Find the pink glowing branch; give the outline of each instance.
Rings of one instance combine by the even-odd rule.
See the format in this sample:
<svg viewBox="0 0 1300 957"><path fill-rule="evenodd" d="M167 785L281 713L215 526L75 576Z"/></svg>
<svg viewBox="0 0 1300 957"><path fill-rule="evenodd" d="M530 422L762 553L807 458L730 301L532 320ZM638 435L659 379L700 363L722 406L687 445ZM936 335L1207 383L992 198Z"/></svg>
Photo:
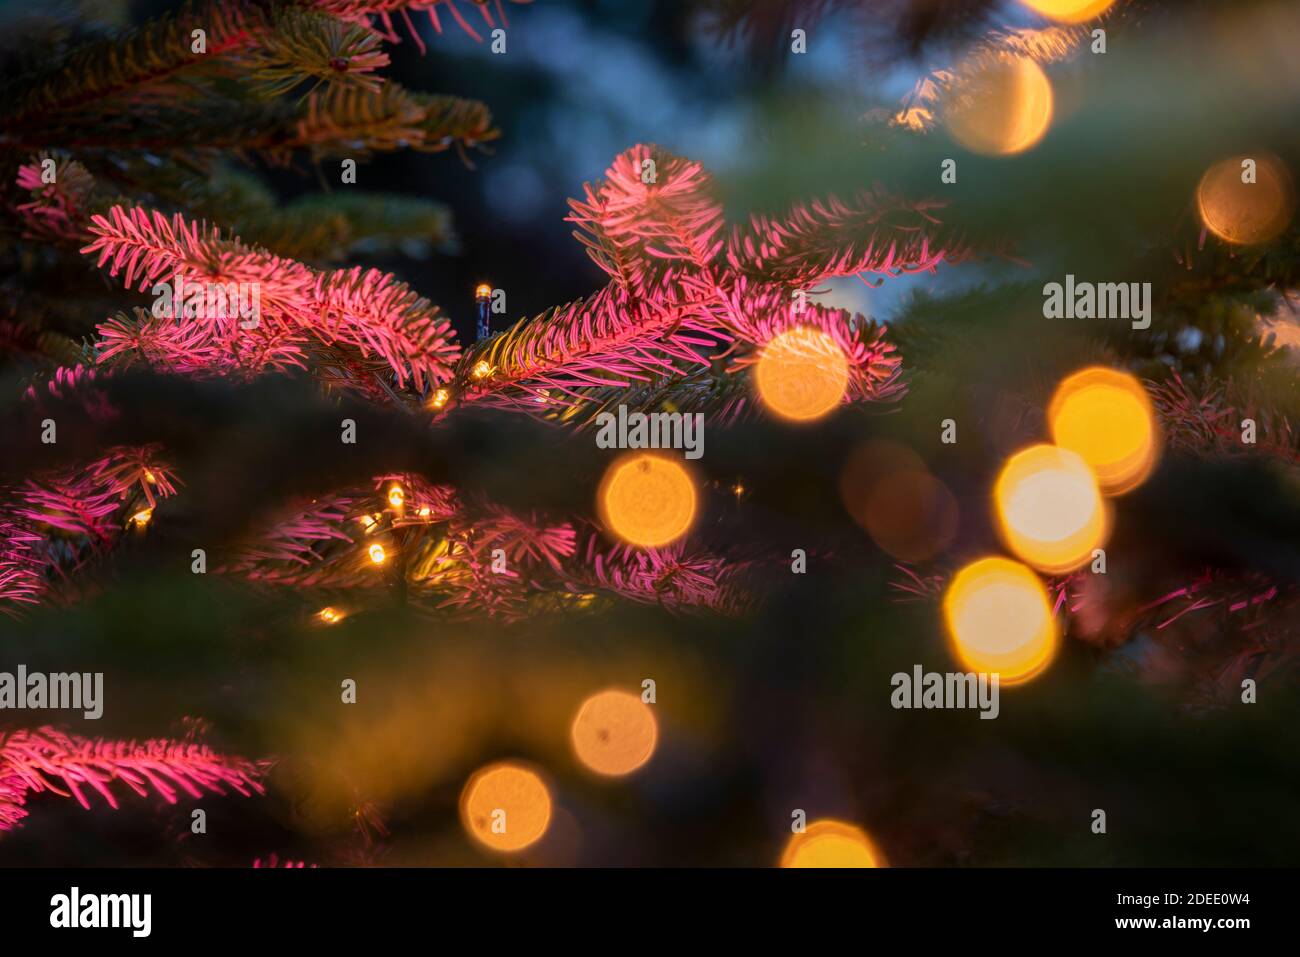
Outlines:
<svg viewBox="0 0 1300 957"><path fill-rule="evenodd" d="M704 608L735 614L748 604L749 598L737 585L743 565L724 561L719 557L681 543L661 549L636 549L623 546L609 547L595 534L587 537L582 560L570 566L570 588L580 591L596 587L635 601L660 605L670 609Z"/></svg>
<svg viewBox="0 0 1300 957"><path fill-rule="evenodd" d="M399 389L409 381L416 389L448 379L460 349L451 339L450 324L435 307L388 273L358 269L319 272L299 263L221 236L220 229L142 209L113 206L107 216L94 216L89 230L95 239L81 251L88 255L98 254L98 265L141 291L179 277L186 286L255 289L260 299L260 314L253 319L205 314L170 321L138 312L135 321L117 319L101 325L100 362L131 353L173 372L239 369L251 373L303 364L302 354L309 339L327 347L340 343L356 349L362 357L377 355L389 365Z"/></svg>
<svg viewBox="0 0 1300 957"><path fill-rule="evenodd" d="M394 14L401 16L409 34L415 42L421 53L425 53L425 46L410 18L410 12L425 11L436 33L442 33L443 27L439 14L440 9L444 10L461 30L478 43L482 38L458 7L456 0L309 0L311 6L344 19L374 27L387 41L396 42L401 40L392 19ZM501 26L509 26L501 0L469 0L490 30L496 28L498 21L493 17L492 8L496 10ZM510 0L515 3L528 3L532 0Z"/></svg>
<svg viewBox="0 0 1300 957"><path fill-rule="evenodd" d="M117 413L110 404L105 394L98 386L102 379L97 370L89 366L58 367L40 390L36 384L29 385L23 396L25 400L39 407L47 400L66 400L75 399L94 421L105 421L115 417Z"/></svg>
<svg viewBox="0 0 1300 957"><path fill-rule="evenodd" d="M610 279L608 286L586 299L544 312L473 348L463 355L443 409L466 403L490 404L549 417L589 402L607 400L607 391L688 377L717 358L718 349L740 352L733 370L754 360L736 345L759 349L774 335L794 325L812 325L827 332L845 351L854 374L850 399L877 401L901 395L901 362L878 328L869 328L846 312L805 304L812 285L828 277L869 272L894 273L931 268L960 252L955 242L942 240L943 229L933 213L938 202L903 203L882 193L862 195L851 205L833 199L794 209L785 219L756 215L749 224L728 231L710 174L700 165L652 145L637 145L617 156L600 182L584 186L584 198L569 201L577 237Z"/></svg>
<svg viewBox="0 0 1300 957"><path fill-rule="evenodd" d="M866 272L897 274L935 269L941 261L958 259L964 251L954 237L945 235L934 211L945 205L937 201L906 202L879 191L861 194L848 203L833 197L794 207L784 218L755 213L748 225L733 230L727 243L727 260L734 271L807 289L830 277L855 275Z"/></svg>
<svg viewBox="0 0 1300 957"><path fill-rule="evenodd" d="M68 160L57 161L53 168L54 175L53 182L46 182L44 165L52 158L43 153L32 162L19 166L17 186L31 194L31 201L16 206L15 210L25 223L27 235L32 238L60 241L79 241L83 237L87 212L86 205L94 184L91 175L81 163Z"/></svg>
<svg viewBox="0 0 1300 957"><path fill-rule="evenodd" d="M34 604L49 588L53 575L69 572L83 560L83 552L108 548L123 533L125 516L135 511L142 502L151 511L161 499L175 494L178 481L173 470L159 458L160 446L150 445L135 447L114 447L90 463L38 473L18 485L0 491L0 612L13 615L17 604Z"/></svg>
<svg viewBox="0 0 1300 957"><path fill-rule="evenodd" d="M279 857L278 853L272 852L266 859L256 858L250 866L254 869L312 869L319 868L317 864L307 864L305 861Z"/></svg>
<svg viewBox="0 0 1300 957"><path fill-rule="evenodd" d="M28 794L47 792L74 799L85 809L92 807L89 798L97 793L112 809L120 806L112 785L120 783L141 797L155 795L174 805L182 793L196 799L206 794L225 795L228 788L244 796L265 793L260 780L268 765L218 753L205 745L167 740L129 741L105 741L66 734L50 727L32 731L0 732L0 830L12 829L26 813L23 807Z"/></svg>
<svg viewBox="0 0 1300 957"><path fill-rule="evenodd" d="M701 164L676 156L657 147L639 144L617 156L600 183L584 185L585 200L569 200L572 212L568 219L581 227L574 235L586 246L592 259L627 291L661 299L672 294L667 286L677 272L706 270L716 259L723 245L723 209L714 196L712 179Z"/></svg>

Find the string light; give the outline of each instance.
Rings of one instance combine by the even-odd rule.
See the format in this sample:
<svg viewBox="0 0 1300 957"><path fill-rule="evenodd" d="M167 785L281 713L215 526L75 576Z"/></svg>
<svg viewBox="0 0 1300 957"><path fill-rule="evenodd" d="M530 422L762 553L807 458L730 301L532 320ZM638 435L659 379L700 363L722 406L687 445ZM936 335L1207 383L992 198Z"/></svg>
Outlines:
<svg viewBox="0 0 1300 957"><path fill-rule="evenodd" d="M368 555L371 562L377 565L383 564L387 560L387 555L383 546L377 542L368 547Z"/></svg>
<svg viewBox="0 0 1300 957"><path fill-rule="evenodd" d="M445 407L450 398L450 394L446 388L438 388L433 394L428 401L428 406L435 410L440 410Z"/></svg>
<svg viewBox="0 0 1300 957"><path fill-rule="evenodd" d="M395 484L390 487L387 495L387 499L390 505L394 508L402 508L405 502L405 497L403 489L400 485Z"/></svg>
<svg viewBox="0 0 1300 957"><path fill-rule="evenodd" d="M492 287L487 282L476 286L475 293L477 318L476 327L476 340L481 342L489 338L491 334L490 322L491 312L490 301L493 291Z"/></svg>
<svg viewBox="0 0 1300 957"><path fill-rule="evenodd" d="M780 858L780 868L875 868L887 866L884 857L863 829L851 824L833 819L821 819L808 824L803 832L791 836Z"/></svg>
<svg viewBox="0 0 1300 957"><path fill-rule="evenodd" d="M334 624L342 620L344 615L336 609L331 606L326 606L319 611L317 616L324 624Z"/></svg>
<svg viewBox="0 0 1300 957"><path fill-rule="evenodd" d="M577 759L592 771L605 776L622 776L637 770L649 760L655 749L658 735L657 722L651 708L636 694L616 689L609 689L592 695L582 703L571 726L571 739Z"/></svg>
<svg viewBox="0 0 1300 957"><path fill-rule="evenodd" d="M1058 387L1049 405L1048 415L1054 444L1078 454L1093 470L1103 493L1117 495L1132 490L1147 478L1156 465L1160 443L1159 427L1150 398L1140 382L1130 374L1103 367L1089 367L1067 377Z"/></svg>
<svg viewBox="0 0 1300 957"><path fill-rule="evenodd" d="M1008 460L996 482L994 498L1001 531L1008 547L1024 561L1045 572L1060 574L1073 570L1090 559L1094 550L1102 545L1108 530L1108 517L1094 473L1077 453L1051 445L1042 444L1023 449Z"/></svg>
<svg viewBox="0 0 1300 957"><path fill-rule="evenodd" d="M843 399L849 378L849 365L845 354L832 337L817 329L801 326L782 332L771 339L763 349L754 372L756 389L763 404L777 416L791 421L804 422L821 418L837 407Z"/></svg>
<svg viewBox="0 0 1300 957"><path fill-rule="evenodd" d="M1046 588L1029 567L1003 557L990 557L968 564L955 575L943 597L943 612L951 650L965 670L980 673L998 673L1001 686L1027 682L1045 670L1056 654L1058 637Z"/></svg>
<svg viewBox="0 0 1300 957"><path fill-rule="evenodd" d="M617 459L606 472L598 493L598 510L605 525L616 535L631 544L644 547L665 546L686 534L694 520L696 508L696 491L691 477L684 466L667 456L650 453L635 453Z"/></svg>
<svg viewBox="0 0 1300 957"><path fill-rule="evenodd" d="M128 524L140 527L147 525L151 520L153 513L153 507L147 507L133 514L128 520Z"/></svg>
<svg viewBox="0 0 1300 957"><path fill-rule="evenodd" d="M546 784L536 772L522 765L511 762L501 762L484 767L471 776L461 795L460 810L463 827L470 836L490 849L506 853L519 851L540 839L549 827L553 805Z"/></svg>
<svg viewBox="0 0 1300 957"><path fill-rule="evenodd" d="M483 379L489 376L492 372L492 368L486 360L479 360L475 365L471 373L474 379Z"/></svg>

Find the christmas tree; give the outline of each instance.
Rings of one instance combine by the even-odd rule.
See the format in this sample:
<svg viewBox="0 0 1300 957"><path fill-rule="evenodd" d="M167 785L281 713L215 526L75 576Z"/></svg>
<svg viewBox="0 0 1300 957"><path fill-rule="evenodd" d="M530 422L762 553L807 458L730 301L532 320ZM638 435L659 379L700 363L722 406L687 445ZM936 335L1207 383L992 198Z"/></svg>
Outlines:
<svg viewBox="0 0 1300 957"><path fill-rule="evenodd" d="M1283 862L1300 846L1283 781L1294 747L1300 520L1296 189L1297 11L1275 2L705 3L604 20L561 4L491 0L212 2L158 11L76 2L15 19L7 29L0 137L4 463L0 492L0 857L17 863L370 864L1226 864ZM588 149L612 134L565 97L599 98L601 62L619 101L644 97L643 129L610 149L574 199L537 195L543 135ZM693 136L662 77L627 80L599 47L632 39L729 104L729 148ZM88 861L75 838L132 793L132 814ZM450 90L497 92L515 129L474 97L416 91L443 60ZM559 42L594 77L568 93Z"/></svg>

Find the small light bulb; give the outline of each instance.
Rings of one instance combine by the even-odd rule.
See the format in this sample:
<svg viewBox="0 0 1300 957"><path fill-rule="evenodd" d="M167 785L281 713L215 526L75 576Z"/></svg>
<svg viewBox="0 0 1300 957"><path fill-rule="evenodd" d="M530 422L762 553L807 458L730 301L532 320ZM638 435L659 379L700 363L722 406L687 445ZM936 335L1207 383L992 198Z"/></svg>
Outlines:
<svg viewBox="0 0 1300 957"><path fill-rule="evenodd" d="M472 371L472 376L476 379L483 379L491 374L491 366L484 360L480 360L474 367Z"/></svg>
<svg viewBox="0 0 1300 957"><path fill-rule="evenodd" d="M492 287L486 283L482 283L477 286L475 290L475 298L481 300L490 298L492 294Z"/></svg>
<svg viewBox="0 0 1300 957"><path fill-rule="evenodd" d="M428 401L428 405L435 410L440 410L446 405L449 400L450 396L449 392L444 388L438 388Z"/></svg>
<svg viewBox="0 0 1300 957"><path fill-rule="evenodd" d="M153 508L149 507L141 510L130 517L129 524L140 526L148 524L152 517L153 512Z"/></svg>
<svg viewBox="0 0 1300 957"><path fill-rule="evenodd" d="M330 606L328 606L320 610L317 617L323 622L327 624L333 624L342 620L343 616L338 610Z"/></svg>
<svg viewBox="0 0 1300 957"><path fill-rule="evenodd" d="M395 484L390 489L387 496L387 500L392 507L399 508L403 506L405 499L403 490L401 486Z"/></svg>
<svg viewBox="0 0 1300 957"><path fill-rule="evenodd" d="M377 565L384 563L387 557L385 550L382 545L375 543L370 546L368 550L369 557L372 562Z"/></svg>
<svg viewBox="0 0 1300 957"><path fill-rule="evenodd" d="M144 480L150 484L156 484L156 477L154 473L150 470L146 469L144 473Z"/></svg>

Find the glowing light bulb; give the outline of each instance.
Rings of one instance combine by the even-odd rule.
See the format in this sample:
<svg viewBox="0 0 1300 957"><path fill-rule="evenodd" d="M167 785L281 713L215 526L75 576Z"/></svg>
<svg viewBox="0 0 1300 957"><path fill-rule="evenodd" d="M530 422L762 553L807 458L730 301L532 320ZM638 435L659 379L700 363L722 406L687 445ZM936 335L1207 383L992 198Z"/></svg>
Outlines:
<svg viewBox="0 0 1300 957"><path fill-rule="evenodd" d="M956 85L945 114L949 131L960 144L974 152L990 155L1007 155L1022 152L1035 145L1047 132L1053 114L1053 96L1050 82L1038 64L1028 58L999 55L971 69Z"/></svg>
<svg viewBox="0 0 1300 957"><path fill-rule="evenodd" d="M368 547L368 555L371 562L377 565L383 564L386 560L387 556L386 552L383 546L378 543L375 543Z"/></svg>
<svg viewBox="0 0 1300 957"><path fill-rule="evenodd" d="M608 776L626 775L638 769L649 760L656 746L658 733L656 720L652 709L636 694L611 688L592 695L581 704L571 727L571 740L578 760L594 772Z"/></svg>
<svg viewBox="0 0 1300 957"><path fill-rule="evenodd" d="M994 498L1001 531L1008 547L1025 562L1044 571L1055 574L1067 572L1085 563L1105 540L1109 523L1095 475L1085 461L1075 452L1044 444L1029 447L1013 455L1006 463L996 482Z"/></svg>
<svg viewBox="0 0 1300 957"><path fill-rule="evenodd" d="M1111 6L1116 0L1020 0L1024 5L1042 15L1061 22L1080 23L1098 16Z"/></svg>
<svg viewBox="0 0 1300 957"><path fill-rule="evenodd" d="M619 458L606 471L597 496L598 511L607 529L628 543L644 547L656 547L669 544L687 533L694 519L696 510L696 491L691 477L686 468L674 459L651 453L636 453Z"/></svg>
<svg viewBox="0 0 1300 957"><path fill-rule="evenodd" d="M492 368L488 362L484 360L480 360L474 366L471 375L476 379L481 379L485 378L491 374Z"/></svg>
<svg viewBox="0 0 1300 957"><path fill-rule="evenodd" d="M781 868L875 868L887 866L884 857L865 832L857 826L833 819L821 819L808 824L803 832L791 836L781 856L780 863Z"/></svg>
<svg viewBox="0 0 1300 957"><path fill-rule="evenodd" d="M491 298L492 292L492 288L490 284L483 283L476 286L475 293L475 298L479 300Z"/></svg>
<svg viewBox="0 0 1300 957"><path fill-rule="evenodd" d="M400 508L404 505L405 499L405 495L401 486L394 484L388 491L387 499L390 505L394 508Z"/></svg>
<svg viewBox="0 0 1300 957"><path fill-rule="evenodd" d="M1216 163L1207 170L1198 184L1196 197L1200 218L1207 229L1225 241L1236 244L1260 244L1274 239L1286 229L1295 212L1295 193L1291 178L1284 164L1277 157L1261 154L1253 157L1235 156ZM1248 175L1247 162L1253 167L1253 176Z"/></svg>
<svg viewBox="0 0 1300 957"><path fill-rule="evenodd" d="M128 524L142 527L148 524L151 520L153 513L153 507L147 507L133 514L128 520Z"/></svg>
<svg viewBox="0 0 1300 957"><path fill-rule="evenodd" d="M433 394L428 401L428 406L435 410L439 410L445 407L450 398L450 394L446 388L439 388Z"/></svg>
<svg viewBox="0 0 1300 957"><path fill-rule="evenodd" d="M323 622L327 624L333 624L342 620L344 616L341 612L331 606L327 606L319 611L317 617Z"/></svg>
<svg viewBox="0 0 1300 957"><path fill-rule="evenodd" d="M151 484L156 484L156 476L150 469L146 469L143 474L145 481Z"/></svg>
<svg viewBox="0 0 1300 957"><path fill-rule="evenodd" d="M1144 481L1155 467L1161 445L1159 427L1150 398L1140 382L1133 375L1103 367L1088 367L1066 378L1058 387L1049 405L1048 416L1055 445L1077 453L1093 470L1104 493L1115 495L1130 491Z"/></svg>
<svg viewBox="0 0 1300 957"><path fill-rule="evenodd" d="M818 419L832 411L842 402L849 379L849 364L844 352L830 335L810 327L795 327L773 337L764 347L754 371L756 389L763 404L777 416L791 421L802 422Z"/></svg>
<svg viewBox="0 0 1300 957"><path fill-rule="evenodd" d="M515 852L527 847L541 838L550 824L552 807L549 791L540 776L529 768L510 762L501 762L484 767L471 776L461 795L460 810L463 827L471 837L492 850L503 852Z"/></svg>
<svg viewBox="0 0 1300 957"><path fill-rule="evenodd" d="M1000 685L1012 685L1028 681L1046 669L1055 656L1058 645L1058 634L1046 588L1034 572L1023 564L999 557L990 557L968 564L956 574L944 594L943 609L950 650L966 671L1000 674Z"/></svg>

